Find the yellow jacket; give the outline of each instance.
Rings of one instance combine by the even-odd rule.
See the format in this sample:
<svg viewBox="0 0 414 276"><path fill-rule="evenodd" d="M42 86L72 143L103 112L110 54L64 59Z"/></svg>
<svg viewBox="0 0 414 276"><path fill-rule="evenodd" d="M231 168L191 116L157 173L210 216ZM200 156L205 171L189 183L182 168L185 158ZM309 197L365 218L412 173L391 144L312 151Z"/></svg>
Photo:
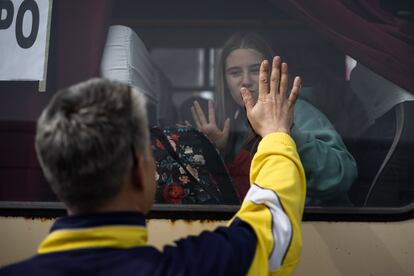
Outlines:
<svg viewBox="0 0 414 276"><path fill-rule="evenodd" d="M257 237L257 243L255 255L249 270L249 275L291 275L298 263L301 255L302 241L301 224L306 194L306 180L304 171L296 149L296 145L290 136L284 133L272 133L263 138L253 159L250 171L250 180L251 186L239 210L233 219L237 217L251 226Z"/></svg>

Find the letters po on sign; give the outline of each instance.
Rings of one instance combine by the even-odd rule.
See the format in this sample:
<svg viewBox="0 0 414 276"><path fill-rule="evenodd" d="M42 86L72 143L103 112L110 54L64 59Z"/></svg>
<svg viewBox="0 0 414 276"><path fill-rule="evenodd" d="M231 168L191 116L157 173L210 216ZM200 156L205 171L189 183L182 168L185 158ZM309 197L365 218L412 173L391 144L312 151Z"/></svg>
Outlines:
<svg viewBox="0 0 414 276"><path fill-rule="evenodd" d="M0 30L8 29L12 24L14 17L14 9L17 8L18 10L16 19L15 32L17 42L19 46L25 49L29 48L33 45L36 40L39 28L39 8L37 4L34 0L24 0L19 7L15 7L12 1L8 0L4 1L0 1L0 14L3 15L5 11L6 16L4 18L0 17ZM23 33L23 20L26 15L30 12L32 16L32 24L30 34L26 37Z"/></svg>
<svg viewBox="0 0 414 276"><path fill-rule="evenodd" d="M0 80L44 80L46 77L48 42L51 19L52 0L0 0Z"/></svg>

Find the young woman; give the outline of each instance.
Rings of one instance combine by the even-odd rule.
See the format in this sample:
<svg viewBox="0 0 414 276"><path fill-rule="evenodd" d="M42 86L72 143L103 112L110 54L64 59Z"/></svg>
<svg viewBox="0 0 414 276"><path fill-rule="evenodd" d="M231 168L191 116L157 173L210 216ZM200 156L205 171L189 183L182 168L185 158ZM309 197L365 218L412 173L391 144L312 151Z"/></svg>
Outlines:
<svg viewBox="0 0 414 276"><path fill-rule="evenodd" d="M274 55L272 50L263 38L252 32L241 32L235 34L228 39L222 50L216 70L216 103L217 121L213 104L209 101L208 118L204 113L198 102L194 102L192 113L198 129L206 134L222 153L240 197L243 198L250 186L248 174L252 157L256 149L259 138L254 133L248 123L240 93L242 87L248 88L257 100L260 63L265 59L270 61ZM295 107L294 120L291 135L295 141L307 176L307 205L326 205L345 206L349 205L347 191L357 176L357 167L354 159L348 151L341 138L327 118L318 110L306 101L298 99Z"/></svg>

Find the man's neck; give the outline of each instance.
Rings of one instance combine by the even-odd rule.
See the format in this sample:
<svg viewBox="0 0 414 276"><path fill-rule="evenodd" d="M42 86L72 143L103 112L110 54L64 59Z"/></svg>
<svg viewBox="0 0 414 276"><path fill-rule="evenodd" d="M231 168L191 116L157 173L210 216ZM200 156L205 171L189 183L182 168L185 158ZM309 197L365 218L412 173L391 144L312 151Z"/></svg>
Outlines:
<svg viewBox="0 0 414 276"><path fill-rule="evenodd" d="M74 207L75 208L67 208L68 215L77 215L95 213L102 213L123 212L131 212L144 213L142 209L143 208L140 208L139 204L133 204L132 202L128 202L128 200L124 200L114 199L110 201L95 208L82 209Z"/></svg>

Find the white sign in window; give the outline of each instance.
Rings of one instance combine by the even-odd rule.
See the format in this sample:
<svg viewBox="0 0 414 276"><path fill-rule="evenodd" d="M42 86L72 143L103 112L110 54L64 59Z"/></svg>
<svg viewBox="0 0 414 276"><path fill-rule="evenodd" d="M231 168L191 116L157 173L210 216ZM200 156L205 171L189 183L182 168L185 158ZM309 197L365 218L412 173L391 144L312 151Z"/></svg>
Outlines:
<svg viewBox="0 0 414 276"><path fill-rule="evenodd" d="M35 80L44 81L46 77L47 57L52 0L2 0L0 3L0 80Z"/></svg>

